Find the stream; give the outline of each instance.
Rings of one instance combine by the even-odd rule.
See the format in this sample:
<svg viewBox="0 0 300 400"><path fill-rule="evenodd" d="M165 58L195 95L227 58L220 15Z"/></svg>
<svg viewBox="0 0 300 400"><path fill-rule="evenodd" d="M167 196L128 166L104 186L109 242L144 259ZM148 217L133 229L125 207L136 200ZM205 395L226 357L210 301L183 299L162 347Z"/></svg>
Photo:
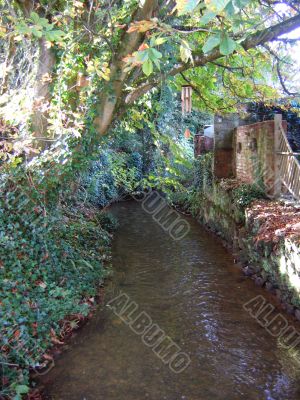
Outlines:
<svg viewBox="0 0 300 400"><path fill-rule="evenodd" d="M139 203L132 201L113 206L111 210L118 218L120 224L113 241L113 277L107 284L104 304L95 315L71 340L68 347L55 361L56 365L48 374L40 377L48 398L52 400L197 400L300 400L300 374L294 371L293 362L288 351L280 346L274 337L243 309L243 304L260 294L273 303L267 291L255 286L252 280L245 278L234 262L232 255L222 246L221 242L190 217L183 217L190 225L190 232L182 240L174 240L151 216L144 211ZM107 303L116 297L121 292L138 306L138 312L144 312L178 347L190 359L190 363L180 372L163 361L143 340L141 334L135 333L130 325L122 320Z"/></svg>

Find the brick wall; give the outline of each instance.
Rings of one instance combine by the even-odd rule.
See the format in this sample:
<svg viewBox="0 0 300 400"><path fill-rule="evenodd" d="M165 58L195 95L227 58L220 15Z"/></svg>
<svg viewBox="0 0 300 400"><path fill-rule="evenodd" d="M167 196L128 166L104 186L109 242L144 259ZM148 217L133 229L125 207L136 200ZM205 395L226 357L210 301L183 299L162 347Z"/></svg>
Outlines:
<svg viewBox="0 0 300 400"><path fill-rule="evenodd" d="M268 188L269 194L271 194L274 187L275 176L274 175L274 164L275 160L274 147L274 120L270 121L265 121L249 125L241 126L235 129L234 140L234 167L236 178L242 182L251 184L256 182L260 183L262 178L265 187ZM287 125L285 120L282 125L286 129Z"/></svg>
<svg viewBox="0 0 300 400"><path fill-rule="evenodd" d="M213 151L214 146L214 142L213 138L208 137L198 134L197 133L194 137L194 153L195 157L196 157L202 154Z"/></svg>

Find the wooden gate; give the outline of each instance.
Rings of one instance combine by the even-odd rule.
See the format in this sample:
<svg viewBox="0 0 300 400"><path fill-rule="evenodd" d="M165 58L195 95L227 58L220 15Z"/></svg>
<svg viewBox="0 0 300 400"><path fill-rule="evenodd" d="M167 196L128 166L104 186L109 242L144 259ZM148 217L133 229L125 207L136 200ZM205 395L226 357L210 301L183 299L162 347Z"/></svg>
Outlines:
<svg viewBox="0 0 300 400"><path fill-rule="evenodd" d="M275 115L275 154L276 158L275 173L277 178L276 183L275 191L276 195L280 195L282 192L282 183L288 191L292 194L295 199L300 200L300 165L296 157L300 155L300 153L294 153L291 148L282 125L282 115L277 114L279 115Z"/></svg>

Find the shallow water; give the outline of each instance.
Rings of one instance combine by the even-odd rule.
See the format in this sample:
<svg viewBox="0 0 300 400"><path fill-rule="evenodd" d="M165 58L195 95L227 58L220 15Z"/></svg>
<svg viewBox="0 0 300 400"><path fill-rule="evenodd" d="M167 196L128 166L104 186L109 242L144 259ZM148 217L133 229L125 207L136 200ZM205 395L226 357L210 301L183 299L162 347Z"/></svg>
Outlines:
<svg viewBox="0 0 300 400"><path fill-rule="evenodd" d="M107 306L101 307L95 317L73 338L69 347L56 361L56 366L50 373L41 378L50 399L95 400L236 400L240 399L255 400L293 400L300 399L300 378L293 374L292 361L287 351L282 349L274 338L243 309L243 304L257 295L269 296L266 291L256 287L251 280L243 278L240 271L234 264L232 256L222 247L221 243L190 218L186 219L190 225L190 231L186 237L178 241L173 240L135 201L115 206L112 210L119 218L120 224L113 243L113 260L114 278L108 283L105 302L109 301L121 290L137 303L140 311L145 311L151 318L191 358L191 363L183 372L176 374L148 347L142 342L141 336L136 334Z"/></svg>

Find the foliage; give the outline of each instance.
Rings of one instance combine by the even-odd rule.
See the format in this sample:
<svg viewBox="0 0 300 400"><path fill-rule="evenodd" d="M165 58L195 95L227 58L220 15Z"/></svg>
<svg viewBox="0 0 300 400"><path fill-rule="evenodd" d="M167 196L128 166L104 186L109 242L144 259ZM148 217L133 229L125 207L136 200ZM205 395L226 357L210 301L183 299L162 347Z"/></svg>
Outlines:
<svg viewBox="0 0 300 400"><path fill-rule="evenodd" d="M239 207L243 209L250 205L255 199L261 199L266 198L264 191L258 186L256 185L245 184L241 184L240 186L234 189L233 188L232 194L234 201Z"/></svg>
<svg viewBox="0 0 300 400"><path fill-rule="evenodd" d="M176 206L178 206L185 211L190 212L193 216L197 216L198 213L204 199L208 192L212 189L213 183L213 153L208 153L198 157L194 162L192 172L193 170L193 179L187 187L183 190L173 193L170 197L171 203Z"/></svg>
<svg viewBox="0 0 300 400"><path fill-rule="evenodd" d="M94 162L86 173L81 178L83 191L82 193L83 199L86 195L90 202L97 206L104 207L113 202L120 200L135 189L142 178L142 168L141 157L139 153L134 153L130 154L123 152L117 152L110 149L104 149L100 151L99 160Z"/></svg>
<svg viewBox="0 0 300 400"><path fill-rule="evenodd" d="M62 326L64 318L73 316L74 321L86 316L99 287L107 273L104 267L104 262L107 258L111 235L106 229L112 230L113 224L109 219L99 219L97 211L89 208L88 212L79 204L69 202L69 206L63 205L52 210L45 209L42 202L43 196L30 196L11 180L7 182L2 181L2 194L0 208L1 219L0 226L0 281L2 290L0 294L1 314L0 312L1 338L0 345L3 359L3 385L1 394L8 397L24 393L29 383L29 368L39 369L45 365L47 358L43 358L43 354L57 341L63 331ZM5 367L14 364L13 368Z"/></svg>
<svg viewBox="0 0 300 400"><path fill-rule="evenodd" d="M203 191L204 191L212 186L213 182L213 155L212 153L208 153L198 157L195 161L194 166L194 185L198 190Z"/></svg>
<svg viewBox="0 0 300 400"><path fill-rule="evenodd" d="M193 169L194 173L193 183L184 190L172 194L171 198L171 202L175 205L186 211L190 212L193 216L197 216L203 204L203 201L207 201L209 194L213 189L215 184L213 174L213 153L209 153L196 158ZM256 184L252 185L248 184L240 184L232 189L232 194L231 194L234 205L241 211L250 205L255 199L265 199L266 197L265 193L262 188Z"/></svg>
<svg viewBox="0 0 300 400"><path fill-rule="evenodd" d="M29 37L33 36L40 39L44 37L49 42L61 41L64 34L62 30L54 29L54 24L50 24L46 18L42 18L35 12L31 12L30 17L24 21L23 19L15 26L16 32L20 34L20 37L16 36L16 40L22 40L22 35L28 35Z"/></svg>

